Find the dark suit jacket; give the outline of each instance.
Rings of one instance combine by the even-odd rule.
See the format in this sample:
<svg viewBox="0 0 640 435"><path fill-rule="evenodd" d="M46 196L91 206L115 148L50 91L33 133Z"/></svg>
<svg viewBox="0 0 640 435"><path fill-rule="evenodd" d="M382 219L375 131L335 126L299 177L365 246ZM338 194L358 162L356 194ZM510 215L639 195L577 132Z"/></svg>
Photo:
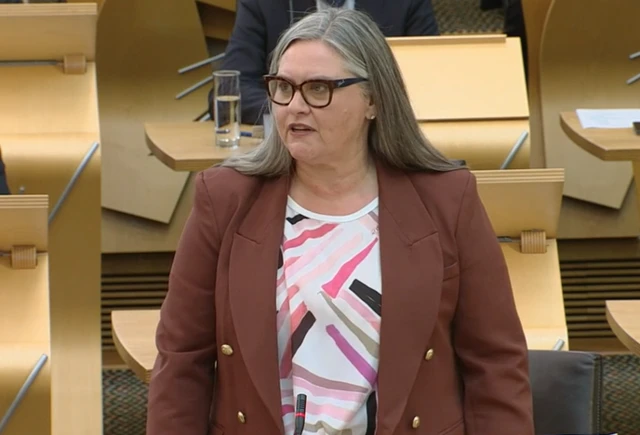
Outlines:
<svg viewBox="0 0 640 435"><path fill-rule="evenodd" d="M2 153L0 148L0 195L5 195L10 194L10 193L6 176L5 170L5 166L2 159Z"/></svg>
<svg viewBox="0 0 640 435"><path fill-rule="evenodd" d="M289 0L238 0L235 25L225 53L221 69L241 70L242 122L249 124L262 123L262 115L266 106L267 96L261 77L268 72L269 55L275 47L279 37L290 25ZM379 26L386 36L438 35L438 29L430 0L356 0L356 9L367 12ZM294 21L315 10L316 0L294 0ZM209 97L211 104L211 93Z"/></svg>
<svg viewBox="0 0 640 435"><path fill-rule="evenodd" d="M377 435L429 434L466 435L533 435L532 402L528 374L527 345L517 313L502 252L477 192L475 179L467 169L444 173L404 173L379 164L379 224L383 297L378 390ZM229 168L212 168L197 176L194 208L177 249L170 278L169 291L161 311L157 334L158 355L149 390L147 435L248 434L275 435L283 432L276 336L276 279L289 183L287 177L266 180L242 175ZM412 421L417 415L422 420L419 430L412 429ZM217 375L214 389L214 366L217 361Z"/></svg>

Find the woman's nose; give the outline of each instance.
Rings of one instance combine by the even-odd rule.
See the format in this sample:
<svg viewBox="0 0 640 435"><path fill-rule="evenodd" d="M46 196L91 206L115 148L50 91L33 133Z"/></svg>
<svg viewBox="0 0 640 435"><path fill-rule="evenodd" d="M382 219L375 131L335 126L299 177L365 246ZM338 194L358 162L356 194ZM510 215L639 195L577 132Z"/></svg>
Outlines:
<svg viewBox="0 0 640 435"><path fill-rule="evenodd" d="M288 106L290 110L296 113L305 112L309 111L309 107L304 99L299 89L294 95L291 101Z"/></svg>

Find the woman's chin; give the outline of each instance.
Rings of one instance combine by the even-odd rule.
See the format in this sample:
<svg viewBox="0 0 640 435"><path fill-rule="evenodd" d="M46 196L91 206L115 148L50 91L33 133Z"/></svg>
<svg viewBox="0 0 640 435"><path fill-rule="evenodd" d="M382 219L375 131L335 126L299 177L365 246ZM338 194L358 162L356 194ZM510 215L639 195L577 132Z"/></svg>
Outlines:
<svg viewBox="0 0 640 435"><path fill-rule="evenodd" d="M318 152L317 148L313 145L305 141L295 140L289 142L285 145L293 159L302 162L311 162L317 158Z"/></svg>

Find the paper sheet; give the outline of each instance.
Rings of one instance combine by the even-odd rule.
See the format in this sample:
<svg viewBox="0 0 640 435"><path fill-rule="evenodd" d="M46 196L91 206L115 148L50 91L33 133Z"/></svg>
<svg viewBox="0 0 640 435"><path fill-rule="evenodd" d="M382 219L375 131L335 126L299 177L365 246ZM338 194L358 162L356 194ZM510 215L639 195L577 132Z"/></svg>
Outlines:
<svg viewBox="0 0 640 435"><path fill-rule="evenodd" d="M620 128L631 128L634 121L635 122L640 122L640 109L577 109L576 112L583 129L590 128L613 129Z"/></svg>

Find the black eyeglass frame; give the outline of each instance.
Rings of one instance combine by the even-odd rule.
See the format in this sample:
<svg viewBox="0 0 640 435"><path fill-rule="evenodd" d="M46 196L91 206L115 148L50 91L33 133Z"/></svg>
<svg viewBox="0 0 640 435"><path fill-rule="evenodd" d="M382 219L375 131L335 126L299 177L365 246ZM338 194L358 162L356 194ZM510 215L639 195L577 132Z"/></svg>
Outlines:
<svg viewBox="0 0 640 435"><path fill-rule="evenodd" d="M368 81L368 79L356 77L330 80L328 79L313 79L307 80L299 84L295 84L291 80L275 75L266 75L263 77L269 98L275 105L288 106L293 99L297 91L299 91L307 105L314 108L324 108L330 105L332 101L334 90L347 87L359 83ZM303 86L308 83L321 83L327 85L329 90L329 95L328 102L322 105L312 104L307 100L302 89ZM293 90L290 100L286 103L278 102L274 100L270 90L269 83L274 80L281 80L291 85Z"/></svg>

